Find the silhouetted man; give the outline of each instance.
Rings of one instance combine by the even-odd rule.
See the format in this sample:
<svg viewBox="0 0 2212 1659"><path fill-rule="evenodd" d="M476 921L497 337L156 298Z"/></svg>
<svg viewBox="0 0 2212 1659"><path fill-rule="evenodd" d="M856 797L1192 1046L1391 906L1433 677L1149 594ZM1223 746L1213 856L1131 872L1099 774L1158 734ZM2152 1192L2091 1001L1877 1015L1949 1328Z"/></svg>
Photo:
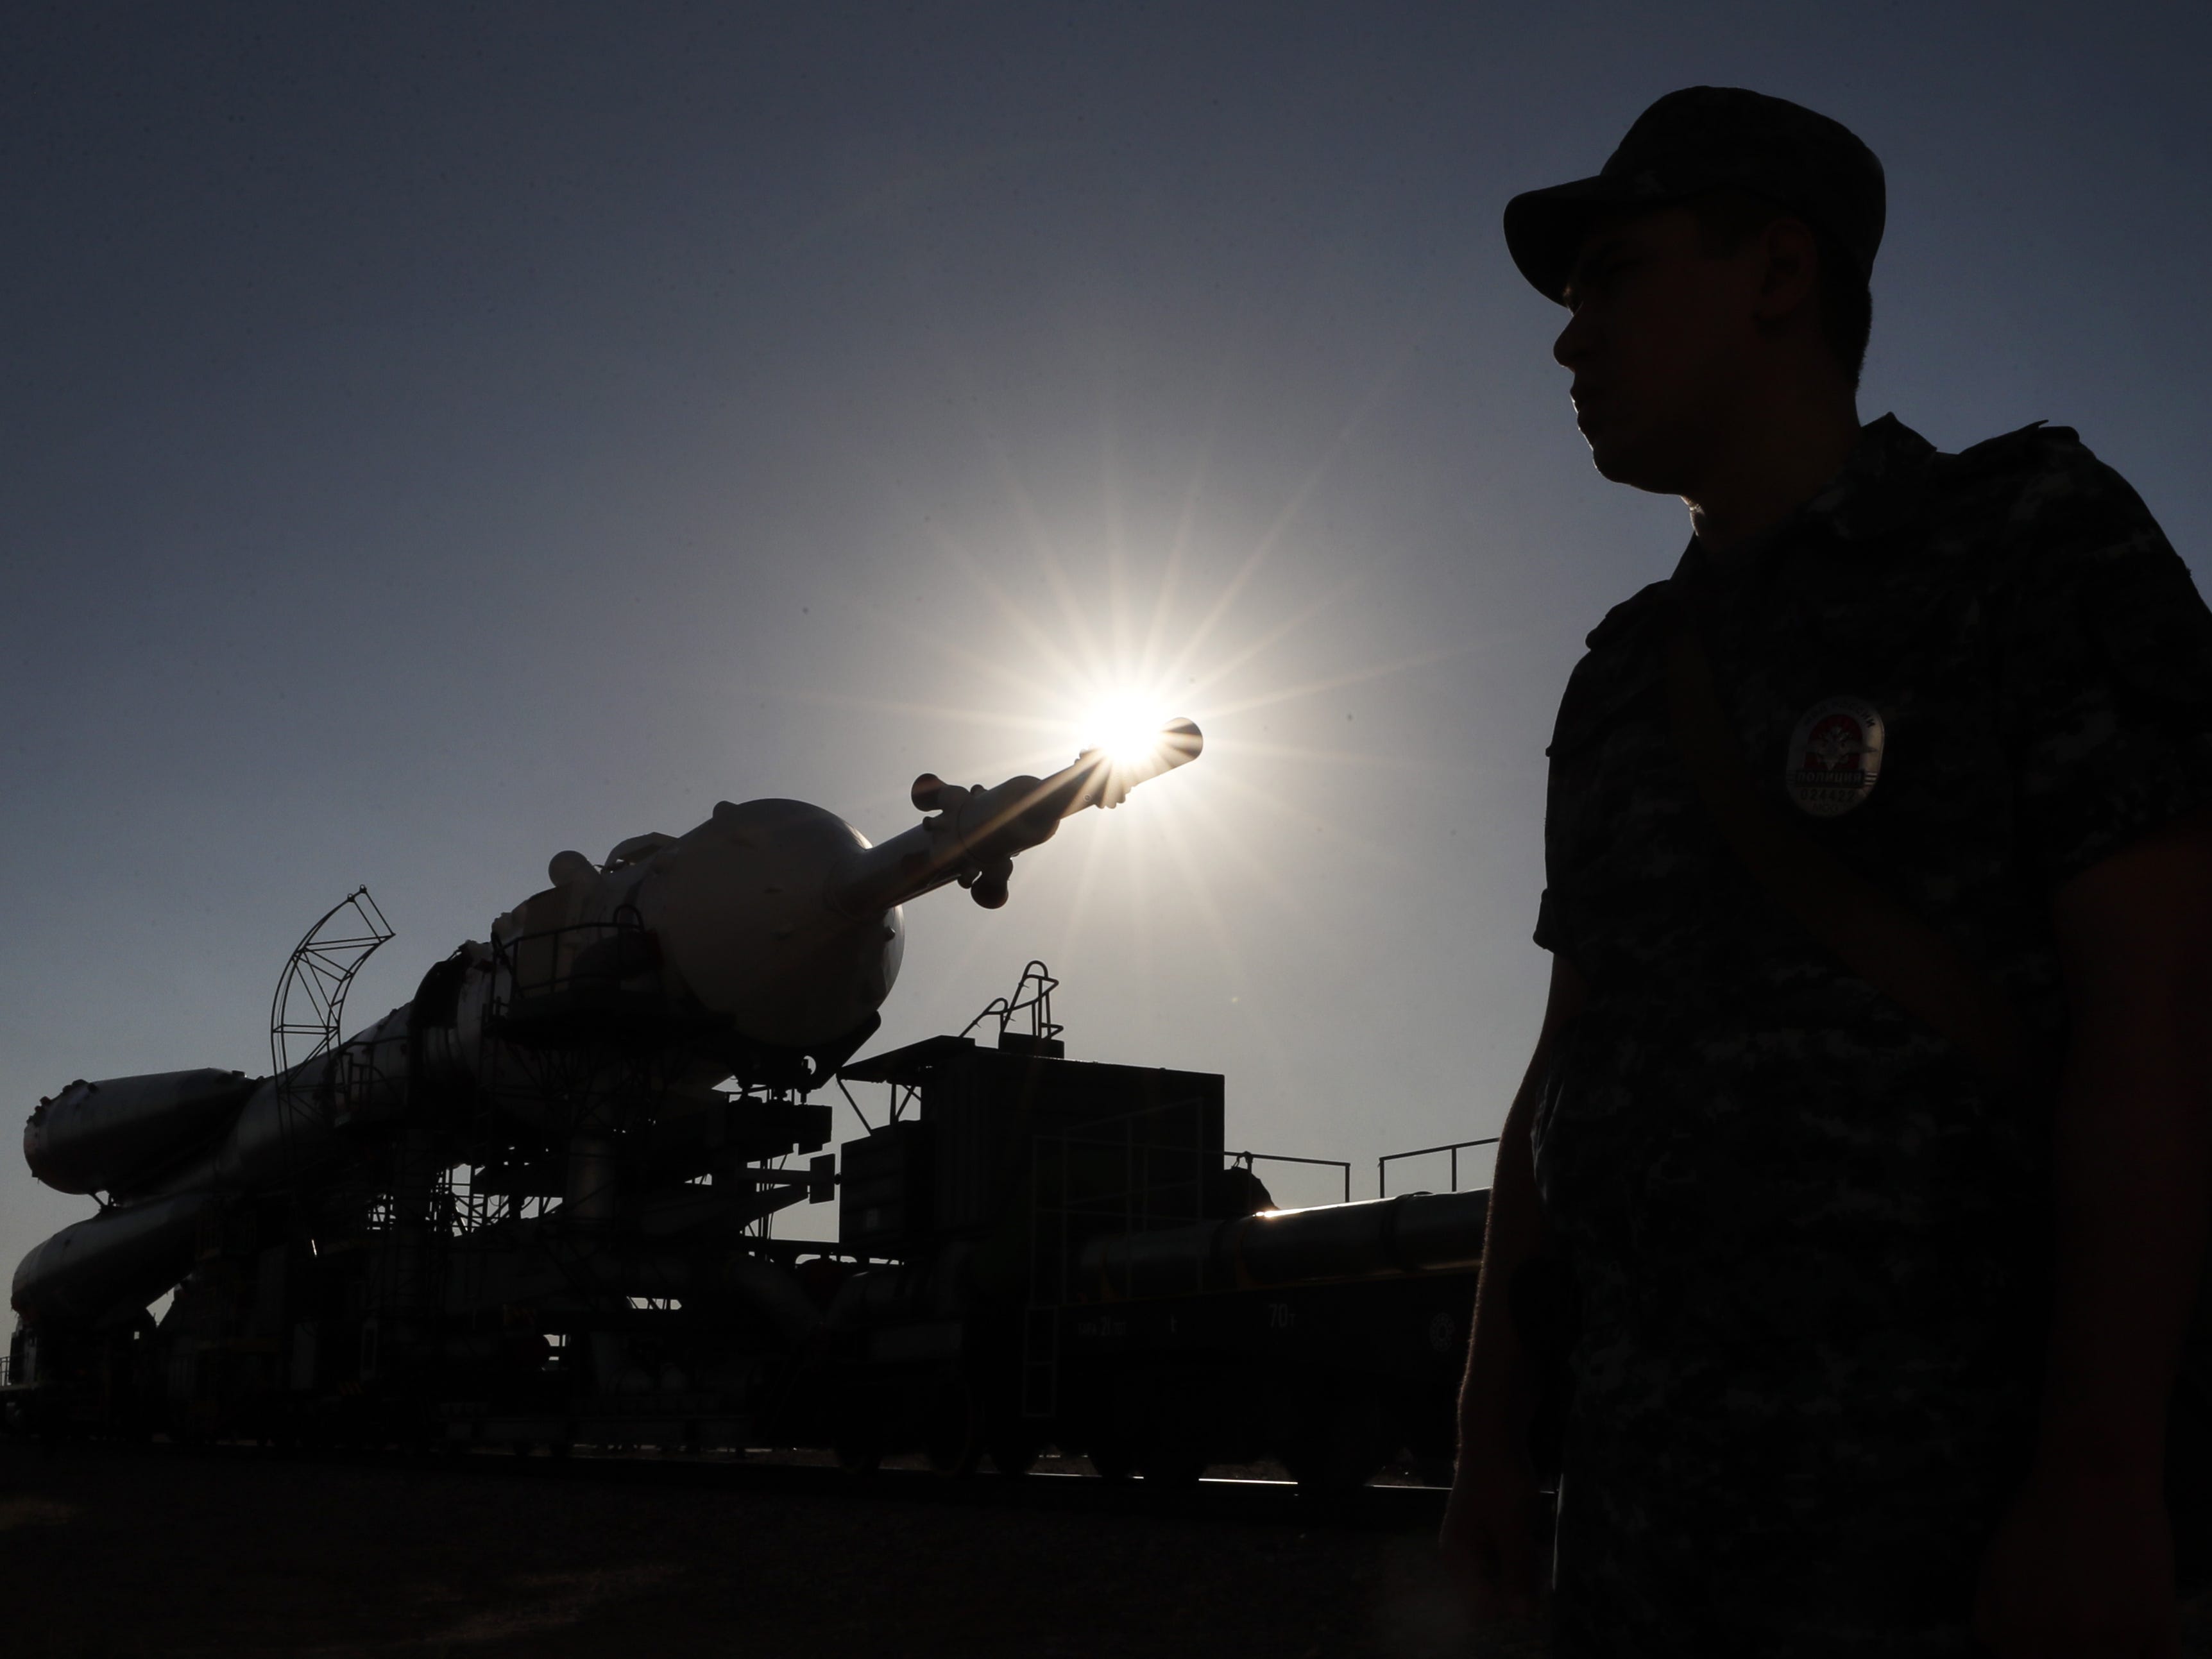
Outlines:
<svg viewBox="0 0 2212 1659"><path fill-rule="evenodd" d="M1872 1655L2137 1656L2175 1651L2172 1535L2162 1493L2167 1403L2189 1320L2212 1176L2212 619L2142 501L2066 429L2035 426L1948 456L1888 416L1862 427L1855 399L1885 204L1880 163L1845 128L1799 106L1741 90L1693 88L1655 103L1597 177L1515 198L1504 229L1518 268L1571 314L1554 348L1600 473L1686 502L1695 534L1675 571L1607 615L1565 690L1552 748L1540 941L1554 960L1544 1029L1501 1144L1445 1546L1486 1613L1532 1611L1547 1589L1560 1655ZM1508 1298L1518 1283L1571 1326L1557 1534L1544 1536L1528 1436L1540 1370Z"/></svg>

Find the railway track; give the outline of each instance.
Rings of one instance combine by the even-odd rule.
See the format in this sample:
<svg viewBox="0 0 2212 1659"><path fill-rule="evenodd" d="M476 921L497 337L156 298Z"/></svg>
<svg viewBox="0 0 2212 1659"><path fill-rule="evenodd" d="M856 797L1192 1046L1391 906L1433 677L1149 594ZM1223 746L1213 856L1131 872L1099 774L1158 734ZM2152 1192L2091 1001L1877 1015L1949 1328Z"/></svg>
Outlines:
<svg viewBox="0 0 2212 1659"><path fill-rule="evenodd" d="M757 1455L281 1451L241 1443L197 1445L0 1442L0 1606L13 1659L145 1659L311 1654L354 1659L430 1652L574 1659L618 1651L666 1659L723 1659L737 1650L773 1659L982 1659L991 1656L1194 1659L1255 1651L1340 1659L1455 1659L1534 1650L1468 1644L1431 1541L1443 1495L1432 1489L1377 1486L1320 1506L1262 1471L1237 1470L1170 1492L1048 1468L1017 1480L985 1472L966 1480L895 1465L862 1480L822 1462Z"/></svg>
<svg viewBox="0 0 2212 1659"><path fill-rule="evenodd" d="M1010 1478L988 1469L959 1477L930 1470L919 1457L895 1460L864 1476L847 1473L823 1454L780 1452L662 1452L583 1448L565 1455L472 1448L451 1452L366 1449L279 1449L252 1442L187 1445L160 1440L134 1446L109 1443L108 1455L239 1464L363 1468L400 1467L495 1480L736 1493L866 1505L931 1506L1164 1517L1388 1531L1432 1531L1443 1516L1445 1491L1406 1480L1385 1480L1325 1500L1302 1493L1285 1474L1261 1471L1212 1475L1178 1487L1150 1486L1141 1479L1106 1480L1091 1472L1085 1460L1047 1458L1026 1474Z"/></svg>

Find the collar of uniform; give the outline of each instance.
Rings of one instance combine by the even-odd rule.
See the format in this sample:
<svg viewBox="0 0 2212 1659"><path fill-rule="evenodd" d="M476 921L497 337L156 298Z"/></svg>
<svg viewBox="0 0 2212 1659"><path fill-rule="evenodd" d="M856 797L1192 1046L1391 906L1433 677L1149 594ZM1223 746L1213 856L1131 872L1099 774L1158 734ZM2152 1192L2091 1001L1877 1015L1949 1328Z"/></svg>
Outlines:
<svg viewBox="0 0 2212 1659"><path fill-rule="evenodd" d="M1733 575L1769 564L1776 550L1817 538L1844 543L1867 542L1907 522L1919 501L1936 447L1889 413L1863 426L1850 458L1836 477L1816 495L1722 560L1715 558L1693 535L1674 572L1674 582L1687 590L1729 582Z"/></svg>
<svg viewBox="0 0 2212 1659"><path fill-rule="evenodd" d="M1835 480L1799 511L1808 523L1824 524L1842 541L1863 541L1895 528L1909 519L1921 495L1936 447L1889 413L1863 426L1853 453Z"/></svg>

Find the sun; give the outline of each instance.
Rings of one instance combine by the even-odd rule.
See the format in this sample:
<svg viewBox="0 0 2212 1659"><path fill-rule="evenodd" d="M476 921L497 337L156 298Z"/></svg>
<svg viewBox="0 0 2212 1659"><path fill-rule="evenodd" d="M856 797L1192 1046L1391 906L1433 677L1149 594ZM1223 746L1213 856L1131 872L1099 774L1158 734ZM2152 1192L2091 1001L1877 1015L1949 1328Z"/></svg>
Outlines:
<svg viewBox="0 0 2212 1659"><path fill-rule="evenodd" d="M1101 751L1110 763L1120 769L1137 769L1158 757L1164 741L1164 731L1171 717L1163 707L1140 693L1124 690L1108 693L1093 701L1081 724L1083 748Z"/></svg>

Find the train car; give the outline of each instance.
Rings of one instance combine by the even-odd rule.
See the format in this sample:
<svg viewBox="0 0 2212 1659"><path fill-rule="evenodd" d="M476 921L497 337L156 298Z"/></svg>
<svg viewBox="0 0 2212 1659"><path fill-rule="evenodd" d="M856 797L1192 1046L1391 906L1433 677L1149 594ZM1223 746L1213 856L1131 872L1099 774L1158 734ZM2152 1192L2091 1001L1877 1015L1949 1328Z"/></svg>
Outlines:
<svg viewBox="0 0 2212 1659"><path fill-rule="evenodd" d="M905 1111L842 1150L842 1238L890 1259L852 1273L830 1310L823 1341L805 1368L817 1437L832 1439L848 1466L866 1469L890 1450L923 1450L939 1468L1024 1470L1045 1445L1085 1454L1102 1474L1180 1485L1214 1465L1278 1458L1310 1491L1348 1490L1402 1454L1432 1475L1448 1468L1488 1194L1425 1194L1297 1210L1274 1209L1260 1182L1225 1154L1220 1076L1067 1060L1057 1043L1006 1033L994 1049L963 1038L935 1038L845 1068L847 1079L890 1085Z"/></svg>

